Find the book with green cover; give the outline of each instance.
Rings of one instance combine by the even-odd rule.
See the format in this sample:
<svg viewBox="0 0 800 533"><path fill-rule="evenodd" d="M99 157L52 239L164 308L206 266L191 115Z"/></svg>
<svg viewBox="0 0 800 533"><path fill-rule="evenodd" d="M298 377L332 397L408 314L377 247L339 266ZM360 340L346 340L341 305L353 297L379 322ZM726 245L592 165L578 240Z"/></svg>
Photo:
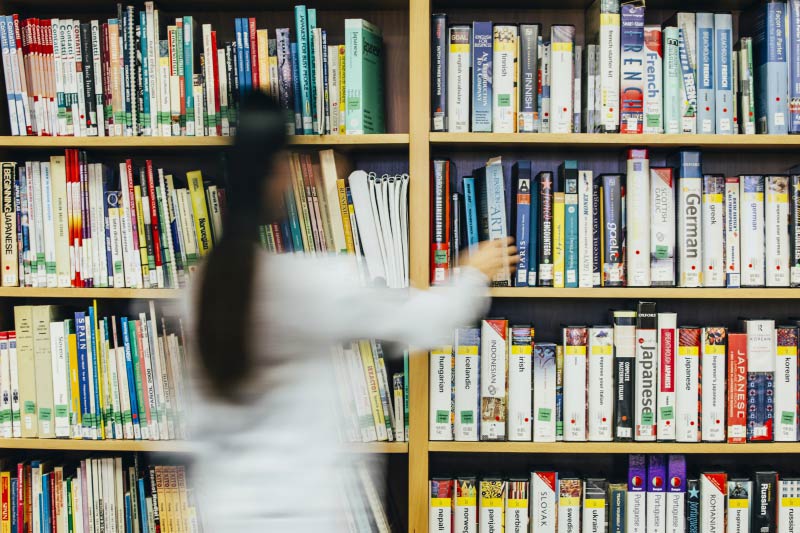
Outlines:
<svg viewBox="0 0 800 533"><path fill-rule="evenodd" d="M346 134L362 134L385 133L384 112L383 61L383 51L382 34L378 27L363 19L345 19L346 66L345 71L346 95Z"/></svg>
<svg viewBox="0 0 800 533"><path fill-rule="evenodd" d="M308 31L308 47L309 69L310 91L310 99L312 122L312 129L315 134L320 134L320 119L317 112L317 93L316 89L318 83L317 76L322 76L322 73L317 73L315 63L316 54L315 53L314 30L317 26L316 9L310 8L307 9Z"/></svg>
<svg viewBox="0 0 800 533"><path fill-rule="evenodd" d="M132 320L127 322L129 332L130 347L132 362L132 371L134 379L136 394L136 401L138 409L138 416L142 439L149 440L148 423L146 412L146 406L144 394L144 388L143 377L141 371L141 364L139 348L137 340L136 321Z"/></svg>

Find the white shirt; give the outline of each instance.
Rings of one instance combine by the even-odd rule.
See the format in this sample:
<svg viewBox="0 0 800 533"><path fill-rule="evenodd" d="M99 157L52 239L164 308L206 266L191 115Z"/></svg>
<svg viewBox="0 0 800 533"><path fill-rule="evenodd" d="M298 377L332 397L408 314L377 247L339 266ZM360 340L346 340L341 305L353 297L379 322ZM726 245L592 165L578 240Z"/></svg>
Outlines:
<svg viewBox="0 0 800 533"><path fill-rule="evenodd" d="M488 279L475 269L463 269L456 286L428 291L397 291L361 287L353 258L314 258L298 255L272 255L258 251L251 329L257 360L247 390L263 391L259 398L246 406L231 404L204 393L203 383L195 382L192 406L192 435L198 451L193 480L206 530L214 533L270 531L314 532L343 530L341 478L353 474L355 457L340 444L334 403L338 401L331 363L331 347L336 343L365 338L399 342L421 349L451 344L454 328L473 323L488 310Z"/></svg>

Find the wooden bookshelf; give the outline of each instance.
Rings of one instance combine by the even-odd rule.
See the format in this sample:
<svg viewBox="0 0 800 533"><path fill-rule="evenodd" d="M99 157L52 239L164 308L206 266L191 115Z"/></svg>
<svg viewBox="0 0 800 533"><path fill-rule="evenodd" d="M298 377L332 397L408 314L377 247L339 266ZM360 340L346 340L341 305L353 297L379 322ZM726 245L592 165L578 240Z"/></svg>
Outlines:
<svg viewBox="0 0 800 533"><path fill-rule="evenodd" d="M125 440L83 440L61 439L15 438L1 438L0 443L0 449L29 450L56 451L116 452L137 452L182 454L191 452L191 443L184 441L147 441Z"/></svg>
<svg viewBox="0 0 800 533"><path fill-rule="evenodd" d="M491 295L495 298L567 299L617 299L621 298L642 299L681 299L758 300L773 300L800 299L800 288L665 288L644 287L596 288L502 287L491 288Z"/></svg>
<svg viewBox="0 0 800 533"><path fill-rule="evenodd" d="M144 300L175 300L181 298L184 293L182 289L140 289L118 288L42 288L20 287L0 287L0 298L30 298L75 299L113 299Z"/></svg>
<svg viewBox="0 0 800 533"><path fill-rule="evenodd" d="M430 132L430 142L437 148L441 146L459 149L502 147L528 147L532 148L563 147L579 150L593 150L634 147L670 148L691 147L710 150L733 151L742 150L781 151L797 150L800 146L800 136L780 135L763 135L655 134L630 135L624 134L577 133L567 134L537 133L452 133Z"/></svg>
<svg viewBox="0 0 800 533"><path fill-rule="evenodd" d="M429 452L476 453L508 453L541 454L627 454L635 453L684 454L800 454L800 442L790 442L751 443L743 444L713 443L640 442L564 442L546 443L524 442L437 442L431 441L428 446Z"/></svg>
<svg viewBox="0 0 800 533"><path fill-rule="evenodd" d="M348 443L346 446L347 451L356 454L407 454L408 452L409 446L407 442L374 442L372 443Z"/></svg>
<svg viewBox="0 0 800 533"><path fill-rule="evenodd" d="M0 149L41 150L75 148L97 150L166 150L183 149L188 150L223 149L232 145L233 137L30 137L0 136ZM325 135L291 136L288 145L299 147L334 147L339 149L408 147L410 135L402 133L394 134L358 135Z"/></svg>

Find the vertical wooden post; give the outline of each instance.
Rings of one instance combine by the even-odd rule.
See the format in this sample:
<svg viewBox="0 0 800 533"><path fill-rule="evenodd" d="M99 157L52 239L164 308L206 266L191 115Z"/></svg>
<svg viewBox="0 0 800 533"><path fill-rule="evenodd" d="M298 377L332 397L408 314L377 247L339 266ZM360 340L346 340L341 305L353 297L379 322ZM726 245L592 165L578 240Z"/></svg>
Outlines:
<svg viewBox="0 0 800 533"><path fill-rule="evenodd" d="M409 132L410 136L409 153L409 172L411 177L410 198L410 236L411 264L410 268L411 284L418 289L429 288L429 227L430 223L429 194L429 99L428 92L430 71L429 32L430 0L409 0ZM409 365L410 379L410 414L408 466L409 514L409 532L414 533L426 533L428 525L427 508L428 464L428 352L412 351Z"/></svg>

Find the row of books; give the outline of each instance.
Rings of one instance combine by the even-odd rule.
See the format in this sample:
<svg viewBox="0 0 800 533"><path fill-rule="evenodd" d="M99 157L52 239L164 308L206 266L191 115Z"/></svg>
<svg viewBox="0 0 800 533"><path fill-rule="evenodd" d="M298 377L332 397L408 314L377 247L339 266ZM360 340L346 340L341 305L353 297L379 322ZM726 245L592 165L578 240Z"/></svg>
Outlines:
<svg viewBox="0 0 800 533"><path fill-rule="evenodd" d="M596 175L575 160L564 161L555 173L546 170L535 173L533 161L516 161L509 170L498 156L457 182L452 161L433 160L432 215L432 283L446 283L458 265L458 249L465 248L465 253L479 241L514 236L521 256L515 277L506 270L493 280L495 285L508 286L581 287L800 287L800 177L793 168L789 174L729 176L703 173L701 151L683 150L668 158L666 167L651 166L647 149L630 149L627 154L627 174L607 173Z"/></svg>
<svg viewBox="0 0 800 533"><path fill-rule="evenodd" d="M713 533L763 531L794 531L796 515L800 510L800 478L784 476L773 470L756 470L748 475L732 474L718 470L690 473L683 455L629 455L626 481L612 481L604 477L584 477L565 472L538 470L522 476L509 478L465 476L431 479L429 499L429 532L445 533L488 531L561 533L578 532L582 533L625 532Z"/></svg>
<svg viewBox="0 0 800 533"><path fill-rule="evenodd" d="M377 474L382 471L382 467L369 460L362 459L352 462L352 468L341 469L343 487L341 495L344 501L341 507L346 521L348 531L355 532L372 532L389 533L403 529L401 519L394 500L387 493L383 477Z"/></svg>
<svg viewBox="0 0 800 533"><path fill-rule="evenodd" d="M541 24L494 24L490 21L475 21L470 24L448 24L447 14L433 14L431 34L431 95L432 131L467 132L519 132L568 133L577 132L749 134L760 133L777 134L800 133L800 59L795 51L800 43L800 3L796 0L763 2L742 14L740 28L741 39L736 47L731 13L678 12L663 24L645 24L645 1L595 0L586 12L585 39L576 38L576 26L555 24L544 32Z"/></svg>
<svg viewBox="0 0 800 533"><path fill-rule="evenodd" d="M722 327L678 326L677 313L657 312L655 302L639 302L637 310L612 311L613 325L565 326L561 342L536 342L532 325L511 325L504 319L484 319L479 327L458 328L453 345L430 351L429 440L484 441L634 441L725 442L800 441L798 418L798 318L785 321L741 319L738 333Z"/></svg>
<svg viewBox="0 0 800 533"><path fill-rule="evenodd" d="M201 257L207 253L221 236L225 203L225 191L212 184L205 185L201 171L186 172L187 187L176 187L173 176L154 166L150 159L137 168L129 158L115 168L89 161L86 152L67 148L65 156L53 156L48 161L0 162L2 181L2 225L3 247L0 259L3 286L53 287L97 287L160 288L184 286L190 273L194 272Z"/></svg>
<svg viewBox="0 0 800 533"><path fill-rule="evenodd" d="M201 531L199 514L196 507L194 491L187 486L187 475L185 466L139 465L137 459L132 466L125 466L121 457L89 458L73 464L56 464L46 461L33 460L15 464L7 463L0 474L0 494L3 504L3 512L0 516L0 527L5 531L16 532L20 531L66 533L72 531L96 533L135 531L164 531L197 533Z"/></svg>
<svg viewBox="0 0 800 533"><path fill-rule="evenodd" d="M408 441L409 429L408 388L408 353L404 352L404 363L403 372L391 374L391 382L386 366L383 346L379 341L361 340L335 347L333 351L334 370L339 394L338 405L345 427L339 426L340 436L345 442Z"/></svg>
<svg viewBox="0 0 800 533"><path fill-rule="evenodd" d="M20 18L17 14L0 17L0 35L11 131L13 135L134 136L218 136L235 134L239 101L249 91L260 90L273 96L287 111L287 129L290 134L356 134L384 132L383 49L381 29L362 19L345 19L343 45L328 45L326 30L317 27L316 10L301 5L295 6L295 28L278 28L271 35L267 29L257 29L255 17L235 18L235 41L221 42L210 24L199 25L192 16L177 17L165 24L150 0L138 14L134 6L118 4L116 18L86 22L73 19Z"/></svg>
<svg viewBox="0 0 800 533"><path fill-rule="evenodd" d="M286 218L282 221L262 227L261 242L268 250L276 253L301 252L316 254L337 253L354 254L363 280L373 283L378 280L390 288L406 288L409 282L409 248L408 197L409 177L407 172L398 172L394 169L372 170L354 170L345 156L329 149L319 151L319 159L308 153L290 153L288 158L293 187L285 193Z"/></svg>
<svg viewBox="0 0 800 533"><path fill-rule="evenodd" d="M14 306L14 330L0 333L0 435L4 438L36 438L169 440L187 438L184 414L188 407L184 379L186 375L186 347L182 322L156 315L154 303L150 301L149 310L134 317L99 316L96 301L90 308L69 312L52 305Z"/></svg>

